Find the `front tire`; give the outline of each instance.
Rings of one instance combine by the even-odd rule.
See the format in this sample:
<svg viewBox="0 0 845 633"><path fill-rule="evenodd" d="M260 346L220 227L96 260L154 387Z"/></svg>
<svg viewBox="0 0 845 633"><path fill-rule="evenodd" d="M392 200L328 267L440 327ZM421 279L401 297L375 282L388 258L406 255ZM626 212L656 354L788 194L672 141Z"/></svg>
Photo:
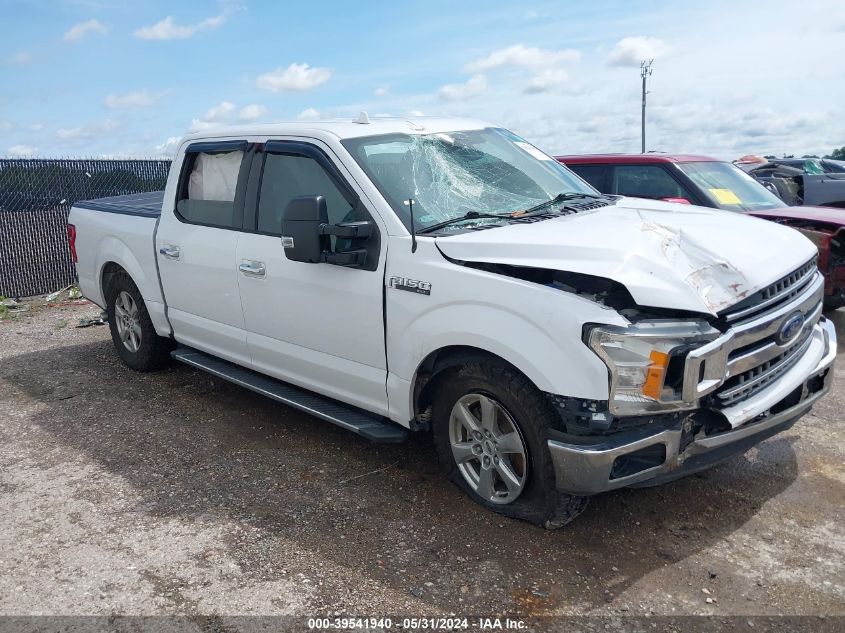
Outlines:
<svg viewBox="0 0 845 633"><path fill-rule="evenodd" d="M841 293L831 296L826 296L824 299L823 308L824 312L831 312L837 310L845 305L845 296Z"/></svg>
<svg viewBox="0 0 845 633"><path fill-rule="evenodd" d="M587 498L563 494L557 491L555 474L547 444L547 430L557 415L545 397L525 376L505 363L468 364L443 376L432 409L432 425L438 454L447 476L473 499L491 510L550 529L561 527L579 515L586 508Z"/></svg>
<svg viewBox="0 0 845 633"><path fill-rule="evenodd" d="M107 288L106 297L108 322L115 348L122 361L132 369L143 372L160 369L168 365L170 359L169 353L173 347L172 340L157 336L140 292L129 275L124 272L119 272L114 274Z"/></svg>

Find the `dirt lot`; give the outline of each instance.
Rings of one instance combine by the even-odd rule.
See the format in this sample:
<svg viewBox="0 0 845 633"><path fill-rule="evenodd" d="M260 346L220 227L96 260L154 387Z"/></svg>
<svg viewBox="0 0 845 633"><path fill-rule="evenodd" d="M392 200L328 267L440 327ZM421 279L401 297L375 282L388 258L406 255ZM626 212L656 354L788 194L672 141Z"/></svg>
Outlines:
<svg viewBox="0 0 845 633"><path fill-rule="evenodd" d="M99 312L89 303L41 309L0 323L0 613L5 614L432 614L576 614L631 615L736 614L845 615L845 429L840 418L845 402L845 377L837 376L835 390L791 430L706 473L661 488L615 492L598 497L574 524L553 533L491 514L471 502L440 476L434 452L423 438L398 446L376 446L313 418L183 366L142 376L119 364L106 327L74 328L78 319ZM845 310L834 317L843 337Z"/></svg>

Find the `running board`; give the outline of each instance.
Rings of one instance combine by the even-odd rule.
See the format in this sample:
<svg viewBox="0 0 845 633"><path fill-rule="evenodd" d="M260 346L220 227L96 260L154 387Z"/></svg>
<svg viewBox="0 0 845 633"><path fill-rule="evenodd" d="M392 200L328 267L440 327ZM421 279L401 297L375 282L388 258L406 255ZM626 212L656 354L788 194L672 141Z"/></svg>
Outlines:
<svg viewBox="0 0 845 633"><path fill-rule="evenodd" d="M325 420L374 442L385 443L397 443L406 440L408 436L407 430L385 418L368 413L328 398L291 385L236 365L188 347L181 346L170 353L173 358L223 379Z"/></svg>

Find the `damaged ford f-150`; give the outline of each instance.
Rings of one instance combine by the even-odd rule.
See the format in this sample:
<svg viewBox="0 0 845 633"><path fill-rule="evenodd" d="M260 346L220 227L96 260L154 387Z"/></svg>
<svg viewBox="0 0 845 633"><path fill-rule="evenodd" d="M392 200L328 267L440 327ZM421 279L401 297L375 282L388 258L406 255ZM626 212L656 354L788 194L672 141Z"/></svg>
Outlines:
<svg viewBox="0 0 845 633"><path fill-rule="evenodd" d="M471 497L491 509L547 527L561 526L582 511L589 496L620 487L656 484L699 471L793 425L830 387L836 348L833 324L822 316L823 280L816 267L816 247L796 230L722 210L600 194L559 163L511 132L473 121L448 119L370 119L363 113L358 121L262 125L190 135L181 143L164 192L77 203L70 213L68 232L81 288L87 298L106 309L116 351L131 368L143 371L160 368L173 358L334 423L373 441L397 442L412 432L431 432L447 475Z"/></svg>

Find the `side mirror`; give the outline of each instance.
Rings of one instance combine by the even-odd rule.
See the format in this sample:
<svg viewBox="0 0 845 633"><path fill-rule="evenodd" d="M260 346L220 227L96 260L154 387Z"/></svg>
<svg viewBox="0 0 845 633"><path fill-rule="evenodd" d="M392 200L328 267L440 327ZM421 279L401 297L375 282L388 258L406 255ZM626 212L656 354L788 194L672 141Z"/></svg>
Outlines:
<svg viewBox="0 0 845 633"><path fill-rule="evenodd" d="M329 238L321 233L321 226L328 223L327 206L324 196L301 196L292 199L288 204L284 212L282 220L282 243L286 256L289 260L310 263L318 263L324 260L323 253L329 249Z"/></svg>

